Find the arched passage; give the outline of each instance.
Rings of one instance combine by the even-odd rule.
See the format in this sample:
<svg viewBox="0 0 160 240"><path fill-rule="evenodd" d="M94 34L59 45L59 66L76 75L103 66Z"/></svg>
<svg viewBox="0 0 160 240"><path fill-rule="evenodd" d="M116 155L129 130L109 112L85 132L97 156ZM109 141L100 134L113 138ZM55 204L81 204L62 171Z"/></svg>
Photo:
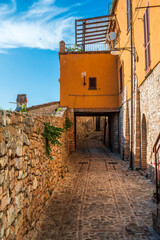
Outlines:
<svg viewBox="0 0 160 240"><path fill-rule="evenodd" d="M141 153L141 168L142 170L146 170L147 166L147 129L146 118L144 114L143 113L142 122L142 138Z"/></svg>

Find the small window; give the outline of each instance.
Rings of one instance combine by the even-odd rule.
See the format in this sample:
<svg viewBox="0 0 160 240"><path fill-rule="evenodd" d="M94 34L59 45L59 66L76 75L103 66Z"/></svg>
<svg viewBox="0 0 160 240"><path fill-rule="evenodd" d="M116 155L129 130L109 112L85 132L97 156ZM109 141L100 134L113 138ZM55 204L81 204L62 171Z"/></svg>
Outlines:
<svg viewBox="0 0 160 240"><path fill-rule="evenodd" d="M97 89L96 82L96 78L95 77L93 78L89 78L89 89L93 89L91 90L96 89Z"/></svg>
<svg viewBox="0 0 160 240"><path fill-rule="evenodd" d="M122 65L120 68L120 94L122 91L123 86L122 83Z"/></svg>

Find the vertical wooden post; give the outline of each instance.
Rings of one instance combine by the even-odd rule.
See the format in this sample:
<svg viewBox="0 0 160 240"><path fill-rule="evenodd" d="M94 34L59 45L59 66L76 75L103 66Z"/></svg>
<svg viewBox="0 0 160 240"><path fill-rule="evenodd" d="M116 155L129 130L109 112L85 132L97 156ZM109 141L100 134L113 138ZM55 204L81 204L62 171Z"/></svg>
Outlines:
<svg viewBox="0 0 160 240"><path fill-rule="evenodd" d="M77 20L75 20L75 44L77 47Z"/></svg>
<svg viewBox="0 0 160 240"><path fill-rule="evenodd" d="M85 52L85 31L86 25L86 21L83 21L83 36L82 34L83 38L83 46L82 47Z"/></svg>

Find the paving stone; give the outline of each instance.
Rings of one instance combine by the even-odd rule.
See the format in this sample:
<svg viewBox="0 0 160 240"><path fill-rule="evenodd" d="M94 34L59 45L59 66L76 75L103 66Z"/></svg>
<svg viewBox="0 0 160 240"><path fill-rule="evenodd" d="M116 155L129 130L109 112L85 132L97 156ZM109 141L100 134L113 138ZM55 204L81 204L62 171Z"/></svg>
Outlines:
<svg viewBox="0 0 160 240"><path fill-rule="evenodd" d="M71 155L68 165L69 171L63 180L58 184L53 193L50 201L44 209L43 213L40 218L36 228L30 238L32 240L108 240L160 240L160 238L155 232L152 227L152 211L156 210L156 206L152 201L152 196L154 184L146 179L137 172L132 171L128 169L128 162L121 161L118 155L110 152L100 141L90 141L80 144L81 148Z"/></svg>

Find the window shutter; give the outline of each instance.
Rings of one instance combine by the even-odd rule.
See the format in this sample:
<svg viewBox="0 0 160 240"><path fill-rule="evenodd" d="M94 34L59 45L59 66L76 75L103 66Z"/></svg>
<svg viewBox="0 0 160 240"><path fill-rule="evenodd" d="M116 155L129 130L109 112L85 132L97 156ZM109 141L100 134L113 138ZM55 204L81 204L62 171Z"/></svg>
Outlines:
<svg viewBox="0 0 160 240"><path fill-rule="evenodd" d="M145 13L143 17L144 29L144 46L146 49L146 17Z"/></svg>
<svg viewBox="0 0 160 240"><path fill-rule="evenodd" d="M150 35L149 30L149 10L150 9L146 8L143 18L144 28L144 40L145 56L145 71L149 70L151 60L150 57L150 37L149 33Z"/></svg>
<svg viewBox="0 0 160 240"><path fill-rule="evenodd" d="M129 30L130 26L130 19L131 21L130 14L130 0L127 0L127 32Z"/></svg>
<svg viewBox="0 0 160 240"><path fill-rule="evenodd" d="M148 63L148 67L150 67L150 38L149 23L149 8L147 8L146 11L146 15L147 29L147 48L148 52L147 56L148 54L148 60L147 58Z"/></svg>
<svg viewBox="0 0 160 240"><path fill-rule="evenodd" d="M146 22L147 36L147 44L149 41L149 9L147 7L146 12Z"/></svg>
<svg viewBox="0 0 160 240"><path fill-rule="evenodd" d="M122 92L122 86L123 88L122 83L122 65L120 68L120 92Z"/></svg>
<svg viewBox="0 0 160 240"><path fill-rule="evenodd" d="M147 69L147 44L146 35L147 37L146 28L146 11L143 18L144 28L144 41L145 55L145 72Z"/></svg>

